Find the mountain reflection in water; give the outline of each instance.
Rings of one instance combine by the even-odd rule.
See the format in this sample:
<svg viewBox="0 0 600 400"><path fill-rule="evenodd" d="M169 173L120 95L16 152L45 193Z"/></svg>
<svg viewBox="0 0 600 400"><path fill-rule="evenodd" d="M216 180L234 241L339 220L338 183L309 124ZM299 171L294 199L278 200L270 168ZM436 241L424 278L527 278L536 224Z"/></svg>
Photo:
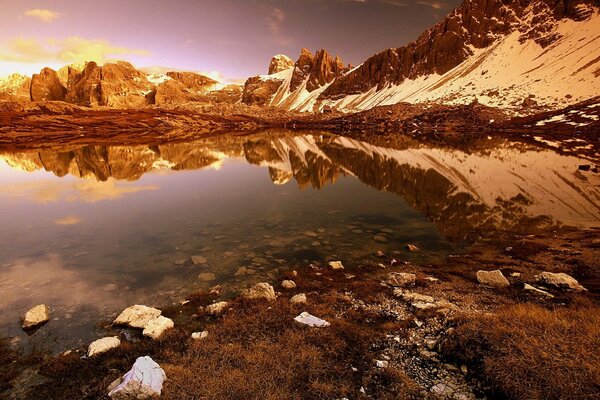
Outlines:
<svg viewBox="0 0 600 400"><path fill-rule="evenodd" d="M30 342L54 340L60 349L98 336L97 324L114 316L121 309L136 302L159 306L182 299L192 291L221 282L231 292L252 282L276 279L280 270L311 262L341 259L351 265L353 260L377 250L392 252L411 242L424 249L421 253L397 253L401 259L430 263L456 249L455 245L500 230L525 234L561 225L588 227L600 225L600 177L592 172L578 171L578 166L589 162L548 150L502 142L472 152L423 146L397 150L325 133L302 134L281 132L242 136L224 135L191 142L141 146L107 146L63 147L23 152L0 152L0 261L0 336L17 335ZM52 322L28 339L18 327L19 315L34 304L49 303L60 322ZM200 272L214 272L216 280L205 282L197 279ZM200 254L207 263L193 266L189 257ZM250 275L235 274L242 265L255 272Z"/></svg>

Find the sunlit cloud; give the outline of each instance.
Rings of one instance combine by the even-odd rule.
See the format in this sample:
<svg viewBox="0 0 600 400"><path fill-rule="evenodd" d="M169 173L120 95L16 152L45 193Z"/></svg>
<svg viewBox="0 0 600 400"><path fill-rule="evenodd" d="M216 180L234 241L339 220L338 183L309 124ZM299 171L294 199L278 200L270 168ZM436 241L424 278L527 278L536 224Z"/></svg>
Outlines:
<svg viewBox="0 0 600 400"><path fill-rule="evenodd" d="M81 218L75 215L70 215L68 216L54 220L54 224L66 226L78 224L82 222Z"/></svg>
<svg viewBox="0 0 600 400"><path fill-rule="evenodd" d="M437 10L444 9L448 8L448 4L445 3L440 1L422 0L424 1L417 1L416 5L417 4L430 7Z"/></svg>
<svg viewBox="0 0 600 400"><path fill-rule="evenodd" d="M291 40L282 33L282 27L286 19L285 12L279 8L274 7L269 9L266 14L265 21L267 29L271 39L273 42L283 46L286 46L290 44Z"/></svg>
<svg viewBox="0 0 600 400"><path fill-rule="evenodd" d="M44 22L49 23L55 20L60 17L61 13L54 11L46 9L41 9L35 8L37 9L30 9L25 11L24 15L28 17L32 17Z"/></svg>

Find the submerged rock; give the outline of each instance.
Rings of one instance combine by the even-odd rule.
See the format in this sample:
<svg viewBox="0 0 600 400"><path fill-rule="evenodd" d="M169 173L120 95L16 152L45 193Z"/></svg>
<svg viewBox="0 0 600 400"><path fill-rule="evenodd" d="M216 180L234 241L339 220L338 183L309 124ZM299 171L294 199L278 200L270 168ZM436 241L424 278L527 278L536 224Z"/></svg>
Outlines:
<svg viewBox="0 0 600 400"><path fill-rule="evenodd" d="M163 316L160 316L156 318L149 321L146 325L143 331L143 335L151 338L156 340L160 338L165 331L174 327L174 322L170 319Z"/></svg>
<svg viewBox="0 0 600 400"><path fill-rule="evenodd" d="M576 291L586 291L586 289L574 278L569 275L564 273L559 273L543 272L536 276L536 280L540 283L555 287L560 289Z"/></svg>
<svg viewBox="0 0 600 400"><path fill-rule="evenodd" d="M28 310L22 318L22 328L26 330L36 328L49 321L50 317L50 310L48 306L43 304L35 306Z"/></svg>
<svg viewBox="0 0 600 400"><path fill-rule="evenodd" d="M506 279L500 270L486 271L481 270L476 273L477 280L480 284L491 287L500 288L504 288L510 285L509 281Z"/></svg>
<svg viewBox="0 0 600 400"><path fill-rule="evenodd" d="M126 325L135 328L141 329L145 328L149 321L158 318L162 314L161 310L143 305L134 305L127 308L114 320L113 324L118 325Z"/></svg>
<svg viewBox="0 0 600 400"><path fill-rule="evenodd" d="M101 354L115 348L119 347L121 343L119 337L114 336L112 337L105 337L97 340L91 343L88 347L88 357L92 357L96 355Z"/></svg>
<svg viewBox="0 0 600 400"><path fill-rule="evenodd" d="M324 320L312 315L307 312L302 312L301 314L294 318L295 321L301 324L306 325L312 327L326 327L330 325L330 323Z"/></svg>
<svg viewBox="0 0 600 400"><path fill-rule="evenodd" d="M392 286L398 287L402 287L414 285L416 281L416 275L411 273L394 272L390 272L387 277L387 283Z"/></svg>
<svg viewBox="0 0 600 400"><path fill-rule="evenodd" d="M242 297L249 299L265 299L270 301L276 299L274 288L270 284L262 282L264 283L259 283L248 289L242 290Z"/></svg>
<svg viewBox="0 0 600 400"><path fill-rule="evenodd" d="M207 264L208 260L204 257L202 256L196 255L191 257L191 260L194 265L200 265Z"/></svg>
<svg viewBox="0 0 600 400"><path fill-rule="evenodd" d="M198 279L202 282L210 282L215 280L216 279L216 275L214 273L210 272L203 272L198 275Z"/></svg>
<svg viewBox="0 0 600 400"><path fill-rule="evenodd" d="M161 396L163 384L166 378L164 370L153 360L148 356L137 358L130 371L129 371L110 386L108 396L115 400L130 400L134 399L138 400L155 399Z"/></svg>

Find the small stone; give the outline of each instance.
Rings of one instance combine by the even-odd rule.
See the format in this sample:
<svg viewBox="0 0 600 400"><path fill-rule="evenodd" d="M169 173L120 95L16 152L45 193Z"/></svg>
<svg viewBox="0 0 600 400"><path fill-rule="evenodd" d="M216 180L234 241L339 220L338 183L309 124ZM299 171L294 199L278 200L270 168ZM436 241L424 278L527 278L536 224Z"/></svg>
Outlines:
<svg viewBox="0 0 600 400"><path fill-rule="evenodd" d="M195 340L201 340L207 338L209 333L207 332L209 331L204 331L200 332L195 332L191 334L191 338Z"/></svg>
<svg viewBox="0 0 600 400"><path fill-rule="evenodd" d="M384 252L380 250L378 250L375 255L377 256L375 257L381 258L385 256Z"/></svg>
<svg viewBox="0 0 600 400"><path fill-rule="evenodd" d="M439 383L431 387L430 391L434 394L440 397L445 398L451 397L454 393L455 391L453 388L446 384L442 383Z"/></svg>
<svg viewBox="0 0 600 400"><path fill-rule="evenodd" d="M160 316L155 319L149 321L145 327L142 333L144 336L149 337L155 340L160 338L165 331L174 327L174 324L172 320L163 316Z"/></svg>
<svg viewBox="0 0 600 400"><path fill-rule="evenodd" d="M584 291L588 290L579 284L577 280L569 275L564 273L559 273L543 272L536 276L536 280L541 283L547 285L552 286L556 288L567 290L578 291Z"/></svg>
<svg viewBox="0 0 600 400"><path fill-rule="evenodd" d="M112 337L106 337L97 340L91 343L88 347L88 357L92 357L96 355L101 354L115 348L119 347L121 343L119 337L114 336Z"/></svg>
<svg viewBox="0 0 600 400"><path fill-rule="evenodd" d="M416 280L416 275L411 273L394 272L390 272L387 277L387 283L392 286L397 287L402 287L411 286L415 284Z"/></svg>
<svg viewBox="0 0 600 400"><path fill-rule="evenodd" d="M420 248L415 245L411 244L407 244L404 249L410 252L420 252Z"/></svg>
<svg viewBox="0 0 600 400"><path fill-rule="evenodd" d="M336 270L343 270L344 268L344 267L341 261L331 261L327 264L329 265L331 269Z"/></svg>
<svg viewBox="0 0 600 400"><path fill-rule="evenodd" d="M198 275L198 279L203 282L208 282L213 281L216 279L216 275L214 273L210 272L203 272Z"/></svg>
<svg viewBox="0 0 600 400"><path fill-rule="evenodd" d="M206 307L206 312L211 315L217 316L222 314L227 308L229 306L229 302L222 301L220 302L214 303Z"/></svg>
<svg viewBox="0 0 600 400"><path fill-rule="evenodd" d="M142 329L146 326L149 321L154 319L161 315L161 310L155 308L149 307L142 305L135 305L125 309L114 321L113 324L118 325L126 325L135 328Z"/></svg>
<svg viewBox="0 0 600 400"><path fill-rule="evenodd" d="M510 284L508 280L504 276L500 270L486 271L481 270L476 273L477 281L481 284L489 287L502 288L508 287Z"/></svg>
<svg viewBox="0 0 600 400"><path fill-rule="evenodd" d="M326 327L330 325L330 323L324 320L314 316L306 312L302 312L301 314L294 318L295 321L301 324L306 325L312 327Z"/></svg>
<svg viewBox="0 0 600 400"><path fill-rule="evenodd" d="M381 243L388 242L388 240L385 236L381 235L375 235L374 237L373 235L373 240L374 240Z"/></svg>
<svg viewBox="0 0 600 400"><path fill-rule="evenodd" d="M305 231L302 233L304 236L311 237L316 237L319 235L315 232L311 231Z"/></svg>
<svg viewBox="0 0 600 400"><path fill-rule="evenodd" d="M385 360L374 360L374 362L377 368L387 368L389 364L389 362Z"/></svg>
<svg viewBox="0 0 600 400"><path fill-rule="evenodd" d="M297 286L295 282L291 280L284 280L281 285L284 289L289 289L287 290L295 289Z"/></svg>
<svg viewBox="0 0 600 400"><path fill-rule="evenodd" d="M196 255L191 257L191 260L194 265L200 265L207 264L208 260L204 257L202 256Z"/></svg>
<svg viewBox="0 0 600 400"><path fill-rule="evenodd" d="M161 396L163 384L166 378L166 374L162 368L148 356L144 356L137 359L130 370L120 379L109 386L109 391L108 396L115 400L144 400L155 399Z"/></svg>
<svg viewBox="0 0 600 400"><path fill-rule="evenodd" d="M242 291L242 297L249 299L265 299L270 301L276 299L274 288L268 283L263 282L257 284L250 288Z"/></svg>
<svg viewBox="0 0 600 400"><path fill-rule="evenodd" d="M249 268L245 266L243 266L239 268L238 269L235 273L234 276L241 276L250 275L255 273L255 270Z"/></svg>
<svg viewBox="0 0 600 400"><path fill-rule="evenodd" d="M290 300L291 304L303 304L307 303L307 298L306 294L302 293L300 294L294 295Z"/></svg>
<svg viewBox="0 0 600 400"><path fill-rule="evenodd" d="M22 328L26 330L35 328L42 325L49 321L50 317L50 310L48 306L43 304L35 306L28 310L22 318Z"/></svg>
<svg viewBox="0 0 600 400"><path fill-rule="evenodd" d="M543 290L537 288L533 286L526 283L525 283L523 289L531 293L545 297L549 298L553 298L555 297L551 294Z"/></svg>

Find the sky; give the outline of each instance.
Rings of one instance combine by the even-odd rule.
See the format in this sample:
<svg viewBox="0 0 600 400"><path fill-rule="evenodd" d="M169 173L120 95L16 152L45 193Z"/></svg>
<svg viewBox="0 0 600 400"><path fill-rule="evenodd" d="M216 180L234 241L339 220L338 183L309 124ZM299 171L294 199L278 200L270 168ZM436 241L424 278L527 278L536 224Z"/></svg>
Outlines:
<svg viewBox="0 0 600 400"><path fill-rule="evenodd" d="M174 69L201 72L221 80L234 81L266 72L271 57L276 54L286 54L295 60L303 47L315 51L322 48L341 57L344 62L357 65L380 50L401 46L417 38L419 34L440 20L459 4L460 0L157 0L36 0L0 0L0 77L16 72L32 75L46 65L56 69L68 64L93 60L101 63L118 59L130 61L137 67L156 71Z"/></svg>

